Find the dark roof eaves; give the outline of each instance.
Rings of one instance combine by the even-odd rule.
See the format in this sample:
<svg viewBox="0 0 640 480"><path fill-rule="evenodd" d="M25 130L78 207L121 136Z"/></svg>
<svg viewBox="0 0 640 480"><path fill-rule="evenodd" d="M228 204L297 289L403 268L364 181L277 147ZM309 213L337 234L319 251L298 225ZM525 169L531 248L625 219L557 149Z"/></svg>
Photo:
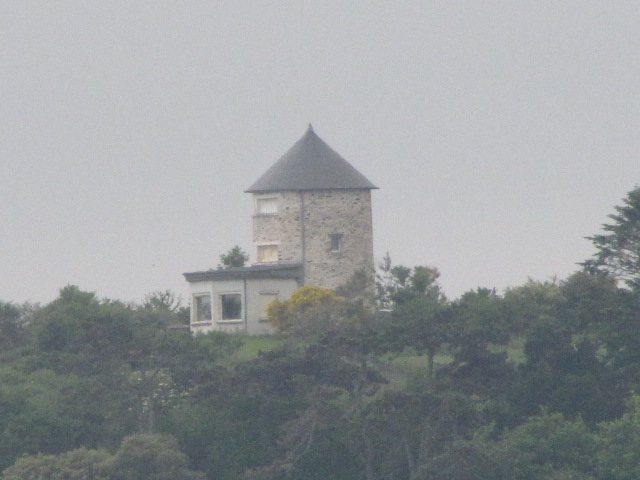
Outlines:
<svg viewBox="0 0 640 480"><path fill-rule="evenodd" d="M377 189L366 177L321 139L310 127L304 135L278 160L257 179L245 192L249 193L287 191L330 190L365 189Z"/></svg>
<svg viewBox="0 0 640 480"><path fill-rule="evenodd" d="M289 264L285 265L264 265L227 269L221 269L182 273L188 283L203 281L230 280L257 279L268 279L272 278L301 280L303 273L303 268L302 264Z"/></svg>

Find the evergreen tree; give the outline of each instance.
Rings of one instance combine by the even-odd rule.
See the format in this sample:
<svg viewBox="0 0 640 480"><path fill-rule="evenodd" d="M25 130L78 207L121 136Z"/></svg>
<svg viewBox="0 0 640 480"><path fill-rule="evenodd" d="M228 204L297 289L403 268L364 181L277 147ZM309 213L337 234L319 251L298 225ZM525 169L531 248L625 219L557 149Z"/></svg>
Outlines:
<svg viewBox="0 0 640 480"><path fill-rule="evenodd" d="M612 223L603 225L603 230L608 233L595 235L587 238L592 241L596 249L594 256L581 264L588 271L592 273L605 273L613 276L631 288L640 288L640 187L635 187L623 201L623 205L614 207L617 213L609 215Z"/></svg>

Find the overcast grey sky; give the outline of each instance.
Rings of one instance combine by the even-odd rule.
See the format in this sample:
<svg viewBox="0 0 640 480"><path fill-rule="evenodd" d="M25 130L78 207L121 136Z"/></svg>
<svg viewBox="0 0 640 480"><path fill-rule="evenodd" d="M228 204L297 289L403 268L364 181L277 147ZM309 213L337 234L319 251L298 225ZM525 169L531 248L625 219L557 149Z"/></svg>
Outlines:
<svg viewBox="0 0 640 480"><path fill-rule="evenodd" d="M584 237L598 232L613 208L640 180L640 1L625 1L286 1L50 1L0 0L0 300L50 302L65 284L76 284L103 297L137 301L150 291L170 289L184 296L187 291L182 272L214 268L221 254L237 243L251 253L251 197L243 192L304 133L310 121L318 135L381 189L374 192L374 235L377 260L388 251L395 263L438 266L444 291L452 298L479 286L503 289L533 279L564 278L593 251Z"/></svg>

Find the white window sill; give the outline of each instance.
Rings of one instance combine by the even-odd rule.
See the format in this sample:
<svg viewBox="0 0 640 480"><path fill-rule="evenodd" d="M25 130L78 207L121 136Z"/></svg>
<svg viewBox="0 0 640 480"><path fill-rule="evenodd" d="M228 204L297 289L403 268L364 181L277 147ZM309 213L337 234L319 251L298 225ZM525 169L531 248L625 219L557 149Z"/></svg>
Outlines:
<svg viewBox="0 0 640 480"><path fill-rule="evenodd" d="M239 324L244 322L244 320L242 319L229 319L225 320L219 320L215 323L222 324Z"/></svg>

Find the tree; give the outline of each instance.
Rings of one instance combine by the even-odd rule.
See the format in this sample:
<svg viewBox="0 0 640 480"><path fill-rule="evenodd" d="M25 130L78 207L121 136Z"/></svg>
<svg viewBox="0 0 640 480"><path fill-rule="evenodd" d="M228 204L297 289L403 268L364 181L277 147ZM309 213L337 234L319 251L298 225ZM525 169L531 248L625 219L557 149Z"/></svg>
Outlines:
<svg viewBox="0 0 640 480"><path fill-rule="evenodd" d="M237 245L236 245L226 253L220 255L220 264L218 264L217 268L224 269L244 267L246 263L249 259L249 255L245 252Z"/></svg>
<svg viewBox="0 0 640 480"><path fill-rule="evenodd" d="M393 314L393 321L391 329L386 329L401 347L411 346L418 349L425 349L427 358L427 378L432 380L434 373L434 359L440 348L450 338L451 326L448 305L423 296L416 296L398 306Z"/></svg>
<svg viewBox="0 0 640 480"><path fill-rule="evenodd" d="M3 473L2 480L108 480L107 463L111 456L105 450L89 450L85 448L81 448L58 455L44 455L40 454L29 456L24 456L18 459L14 465L6 469Z"/></svg>
<svg viewBox="0 0 640 480"><path fill-rule="evenodd" d="M630 480L640 478L640 397L634 395L628 402L627 412L620 419L599 425L599 450L597 458L599 470L603 478L614 480Z"/></svg>
<svg viewBox="0 0 640 480"><path fill-rule="evenodd" d="M387 310L392 309L397 305L406 301L412 298L416 295L427 297L434 300L445 300L437 280L440 274L436 267L426 266L417 266L412 269L403 265L393 265L388 252L379 267L380 271L377 277L378 303L381 310Z"/></svg>
<svg viewBox="0 0 640 480"><path fill-rule="evenodd" d="M204 479L204 476L188 469L188 463L186 455L181 451L175 438L168 435L146 434L132 436L125 438L109 465L111 480L189 480Z"/></svg>
<svg viewBox="0 0 640 480"><path fill-rule="evenodd" d="M187 469L187 457L180 449L175 438L167 435L135 435L125 438L117 452L112 456L107 451L81 448L56 455L44 455L40 454L20 457L11 467L4 470L1 480L204 480L205 475Z"/></svg>
<svg viewBox="0 0 640 480"><path fill-rule="evenodd" d="M591 240L597 250L593 257L581 264L588 272L610 274L630 288L640 288L640 187L635 187L623 201L623 205L614 207L617 213L608 216L614 223L603 225L603 230L608 233L595 235L587 238Z"/></svg>
<svg viewBox="0 0 640 480"><path fill-rule="evenodd" d="M372 314L375 310L376 298L375 280L373 275L361 269L355 271L348 281L343 284L338 286L335 290L336 294L344 298L355 307L359 307L363 313L368 313Z"/></svg>
<svg viewBox="0 0 640 480"><path fill-rule="evenodd" d="M494 289L478 288L477 290L464 293L459 299L452 304L453 310L453 321L456 325L455 337L459 345L467 350L484 349L489 344L505 344L509 337L506 315L503 300Z"/></svg>
<svg viewBox="0 0 640 480"><path fill-rule="evenodd" d="M597 437L592 433L581 419L567 420L563 415L544 413L528 419L525 423L505 433L495 445L497 458L502 467L506 469L504 479L539 480L568 479L592 479L595 466L594 458L597 451Z"/></svg>
<svg viewBox="0 0 640 480"><path fill-rule="evenodd" d="M20 327L20 311L18 307L10 303L7 303L0 301L0 350L5 351L17 345L22 335L22 331Z"/></svg>
<svg viewBox="0 0 640 480"><path fill-rule="evenodd" d="M441 369L443 378L448 375L449 381L453 381L457 390L472 395L479 395L494 402L492 409L498 408L503 409L506 402L506 395L512 385L515 375L514 366L509 364L507 353L501 349L496 350L496 345L505 345L510 338L504 300L494 289L478 288L465 293L450 305L448 345L447 353L453 357L451 362Z"/></svg>
<svg viewBox="0 0 640 480"><path fill-rule="evenodd" d="M180 324L184 325L189 323L190 311L189 307L182 306L180 296L169 290L162 291L158 290L145 295L142 306L142 310L157 317L159 324L163 324L164 327L174 324Z"/></svg>
<svg viewBox="0 0 640 480"><path fill-rule="evenodd" d="M425 266L418 266L411 268L401 265L393 266L388 253L380 267L382 273L378 277L379 304L383 309L392 310L390 317L382 323L380 340L382 348L399 351L409 346L426 350L427 360L427 378L433 378L435 356L443 343L445 343L451 332L449 317L449 305L441 291L437 280L440 274L435 267Z"/></svg>
<svg viewBox="0 0 640 480"><path fill-rule="evenodd" d="M174 314L180 314L183 310L181 297L170 290L161 291L157 290L145 295L143 305L144 308L156 311L173 313Z"/></svg>
<svg viewBox="0 0 640 480"><path fill-rule="evenodd" d="M423 463L414 477L417 480L501 480L505 478L503 472L504 468L493 451L491 442L487 440L481 441L457 439L445 444L443 452L433 456Z"/></svg>
<svg viewBox="0 0 640 480"><path fill-rule="evenodd" d="M523 285L507 289L504 295L504 302L505 314L509 319L509 331L513 336L525 335L540 322L555 316L559 308L566 301L559 284L555 278L549 281L542 282L530 279Z"/></svg>
<svg viewBox="0 0 640 480"><path fill-rule="evenodd" d="M543 405L552 412L561 412L569 418L580 416L590 424L610 418L618 413L620 408L620 393L625 385L618 383L619 377L607 360L608 352L583 324L590 321L587 317L599 309L597 296L582 285L584 278L577 277L558 289L561 300L551 309L547 310L530 324L527 330L524 352L527 361L518 366L518 377L511 394L511 410L514 415L532 415ZM593 329L597 333L598 324Z"/></svg>
<svg viewBox="0 0 640 480"><path fill-rule="evenodd" d="M332 290L310 285L306 285L296 290L287 301L274 300L268 307L267 314L271 324L284 333L302 336L311 336L325 333L338 325L345 320L346 308L345 299L335 294Z"/></svg>
<svg viewBox="0 0 640 480"><path fill-rule="evenodd" d="M46 366L59 373L74 373L84 375L93 375L117 371L117 367L138 344L134 331L133 310L122 302L107 300L99 300L93 292L82 291L76 286L69 285L61 289L59 297L48 305L37 311L27 328L34 333L39 355L46 362Z"/></svg>
<svg viewBox="0 0 640 480"><path fill-rule="evenodd" d="M132 404L126 402L126 394L123 382L117 383L110 377L89 378L72 375L57 375L50 370L40 369L28 374L7 366L0 369L0 412L0 453L0 469L7 467L18 457L25 454L57 454L84 446L92 448L99 447L113 447L123 435L130 432L130 425L135 423L131 410Z"/></svg>

